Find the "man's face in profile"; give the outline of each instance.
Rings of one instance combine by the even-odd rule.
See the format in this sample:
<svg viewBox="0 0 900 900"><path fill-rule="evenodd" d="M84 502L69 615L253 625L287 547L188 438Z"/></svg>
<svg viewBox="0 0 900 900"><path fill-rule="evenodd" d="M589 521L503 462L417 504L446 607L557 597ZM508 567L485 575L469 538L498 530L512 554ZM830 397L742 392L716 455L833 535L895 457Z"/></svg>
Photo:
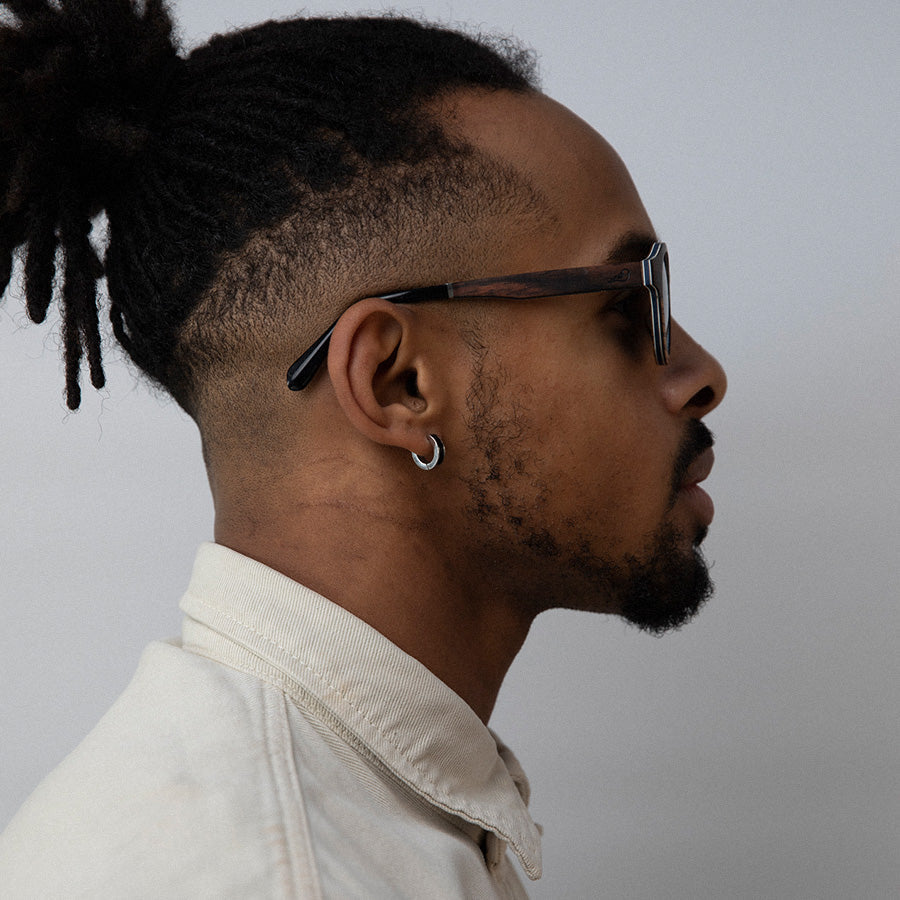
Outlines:
<svg viewBox="0 0 900 900"><path fill-rule="evenodd" d="M617 613L654 632L683 624L710 593L710 580L699 547L713 516L711 501L698 485L712 467L711 436L699 419L717 405L726 389L723 369L673 321L670 365L657 365L646 323L647 292L641 289L626 296L612 292L524 301L497 301L490 309L490 332L467 395L466 414L472 445L471 477L467 478L471 552L490 561L533 608L561 606ZM544 97L498 94L462 101L459 121L469 138L526 174L549 203L549 212L536 230L513 239L495 275L640 260L657 237L626 169L607 142L572 113Z"/></svg>

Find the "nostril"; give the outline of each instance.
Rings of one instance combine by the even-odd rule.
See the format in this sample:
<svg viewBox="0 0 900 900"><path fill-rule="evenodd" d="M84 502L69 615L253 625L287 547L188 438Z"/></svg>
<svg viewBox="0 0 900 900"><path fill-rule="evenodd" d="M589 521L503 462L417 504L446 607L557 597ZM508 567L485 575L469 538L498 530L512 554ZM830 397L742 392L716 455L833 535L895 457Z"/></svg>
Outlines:
<svg viewBox="0 0 900 900"><path fill-rule="evenodd" d="M693 396L687 405L700 408L705 407L711 404L715 398L715 394L713 390L710 386L705 386Z"/></svg>

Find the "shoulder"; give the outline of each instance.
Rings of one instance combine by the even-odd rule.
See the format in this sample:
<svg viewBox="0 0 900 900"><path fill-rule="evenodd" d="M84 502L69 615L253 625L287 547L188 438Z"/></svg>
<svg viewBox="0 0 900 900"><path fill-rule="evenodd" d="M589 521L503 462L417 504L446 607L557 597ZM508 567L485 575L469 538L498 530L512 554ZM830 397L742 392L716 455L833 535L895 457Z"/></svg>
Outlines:
<svg viewBox="0 0 900 900"><path fill-rule="evenodd" d="M0 883L16 897L77 896L177 896L257 895L263 885L273 884L266 896L281 896L275 885L288 883L298 861L284 855L284 815L277 769L277 726L273 722L284 702L278 690L254 677L184 651L175 644L155 643L146 649L132 683L78 748L40 784L0 838Z"/></svg>

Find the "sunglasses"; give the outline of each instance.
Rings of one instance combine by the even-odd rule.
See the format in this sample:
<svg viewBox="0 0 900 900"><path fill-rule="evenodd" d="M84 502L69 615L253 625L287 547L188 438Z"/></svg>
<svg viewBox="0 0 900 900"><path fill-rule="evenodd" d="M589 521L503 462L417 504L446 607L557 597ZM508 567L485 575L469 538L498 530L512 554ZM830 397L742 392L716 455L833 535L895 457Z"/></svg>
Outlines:
<svg viewBox="0 0 900 900"><path fill-rule="evenodd" d="M669 263L666 243L655 242L646 258L635 262L553 270L448 283L381 294L374 297L396 303L415 303L440 300L478 298L531 299L645 287L649 300L649 325L656 361L660 366L668 363L671 341L671 322L669 292ZM330 339L338 320L290 366L287 375L288 388L296 391L305 389L327 357Z"/></svg>

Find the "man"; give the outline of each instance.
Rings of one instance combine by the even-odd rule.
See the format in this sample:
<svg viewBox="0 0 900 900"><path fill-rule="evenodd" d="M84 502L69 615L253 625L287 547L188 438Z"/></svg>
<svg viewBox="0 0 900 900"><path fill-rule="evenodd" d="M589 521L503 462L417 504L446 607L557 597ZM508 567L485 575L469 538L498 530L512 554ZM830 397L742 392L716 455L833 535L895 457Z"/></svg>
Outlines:
<svg viewBox="0 0 900 900"><path fill-rule="evenodd" d="M214 40L182 61L170 46L167 12L149 1L144 12L116 10L103 22L44 6L39 16L11 3L23 26L5 45L9 53L50 32L62 48L52 59L74 96L67 58L114 60L138 84L164 84L163 99L97 102L92 93L74 130L84 147L76 164L35 155L7 185L7 244L37 256L28 278L30 310L49 296L29 183L86 184L80 202L61 193L59 239L66 253L68 390L76 406L80 355L86 351L95 383L102 379L93 319L90 255L77 212L105 207L111 227L105 263L115 333L137 363L198 421L215 505L215 543L201 548L183 605L183 638L149 646L133 684L81 746L45 781L10 826L0 845L0 881L13 896L522 897L511 856L531 879L540 876L540 834L527 812L528 784L513 756L486 727L504 676L538 612L559 606L615 614L656 632L685 622L710 592L700 546L713 506L699 485L712 466L711 437L700 420L722 400L726 380L719 364L668 317L668 257L622 162L595 130L537 90L523 57L404 20L274 23ZM5 88L55 96L45 79Z"/></svg>

